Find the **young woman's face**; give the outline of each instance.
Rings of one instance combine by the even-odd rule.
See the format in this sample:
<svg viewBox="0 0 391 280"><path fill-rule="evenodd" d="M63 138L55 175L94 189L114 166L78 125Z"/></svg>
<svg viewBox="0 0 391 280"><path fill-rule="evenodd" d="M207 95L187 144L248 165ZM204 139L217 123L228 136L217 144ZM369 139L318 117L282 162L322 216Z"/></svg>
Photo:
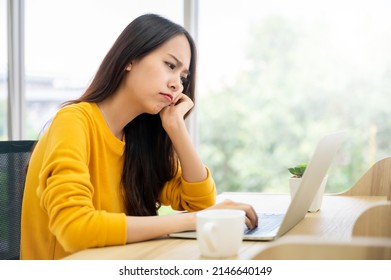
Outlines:
<svg viewBox="0 0 391 280"><path fill-rule="evenodd" d="M172 38L158 48L141 59L133 61L127 68L128 74L125 81L125 87L126 93L133 105L139 105L142 113L157 114L165 107L177 101L178 96L183 90L183 84L189 75L188 70L190 65L191 53L189 42L184 35L179 35Z"/></svg>

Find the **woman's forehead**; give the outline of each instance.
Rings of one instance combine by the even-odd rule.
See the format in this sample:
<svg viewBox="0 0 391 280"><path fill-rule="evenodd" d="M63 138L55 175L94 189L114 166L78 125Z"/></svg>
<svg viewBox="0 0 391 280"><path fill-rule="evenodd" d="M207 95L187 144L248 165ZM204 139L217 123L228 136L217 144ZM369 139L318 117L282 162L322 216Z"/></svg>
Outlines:
<svg viewBox="0 0 391 280"><path fill-rule="evenodd" d="M184 68L189 69L190 65L191 53L190 45L186 37L186 36L181 34L174 37L170 39L160 46L156 51L161 52L172 57L177 60L182 64L183 64Z"/></svg>

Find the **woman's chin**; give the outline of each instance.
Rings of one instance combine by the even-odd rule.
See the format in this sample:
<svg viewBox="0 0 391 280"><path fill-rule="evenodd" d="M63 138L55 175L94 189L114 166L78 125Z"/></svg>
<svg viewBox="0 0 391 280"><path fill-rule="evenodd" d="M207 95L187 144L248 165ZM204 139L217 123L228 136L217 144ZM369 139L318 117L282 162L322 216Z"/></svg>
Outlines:
<svg viewBox="0 0 391 280"><path fill-rule="evenodd" d="M168 105L165 105L159 104L155 106L151 111L152 112L147 112L150 114L158 114Z"/></svg>

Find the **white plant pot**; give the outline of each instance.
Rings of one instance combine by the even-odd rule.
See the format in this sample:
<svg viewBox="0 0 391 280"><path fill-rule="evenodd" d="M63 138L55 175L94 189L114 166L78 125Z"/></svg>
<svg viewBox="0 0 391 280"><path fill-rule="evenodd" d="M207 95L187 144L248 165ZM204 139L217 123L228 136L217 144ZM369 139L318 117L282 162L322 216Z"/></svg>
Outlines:
<svg viewBox="0 0 391 280"><path fill-rule="evenodd" d="M316 212L320 210L322 202L323 195L324 193L328 178L327 174L323 180L308 210L308 212ZM290 178L289 179L289 183L291 198L292 199L296 193L301 182L302 178L298 178L292 177Z"/></svg>

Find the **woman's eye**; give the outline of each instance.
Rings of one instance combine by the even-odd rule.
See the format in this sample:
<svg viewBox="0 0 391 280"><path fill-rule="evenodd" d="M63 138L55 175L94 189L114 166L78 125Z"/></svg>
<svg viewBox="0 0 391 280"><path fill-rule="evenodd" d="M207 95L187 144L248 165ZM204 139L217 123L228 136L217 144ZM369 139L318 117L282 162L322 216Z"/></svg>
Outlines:
<svg viewBox="0 0 391 280"><path fill-rule="evenodd" d="M176 66L174 66L176 65L169 62L166 62L166 65L172 70L174 70Z"/></svg>

